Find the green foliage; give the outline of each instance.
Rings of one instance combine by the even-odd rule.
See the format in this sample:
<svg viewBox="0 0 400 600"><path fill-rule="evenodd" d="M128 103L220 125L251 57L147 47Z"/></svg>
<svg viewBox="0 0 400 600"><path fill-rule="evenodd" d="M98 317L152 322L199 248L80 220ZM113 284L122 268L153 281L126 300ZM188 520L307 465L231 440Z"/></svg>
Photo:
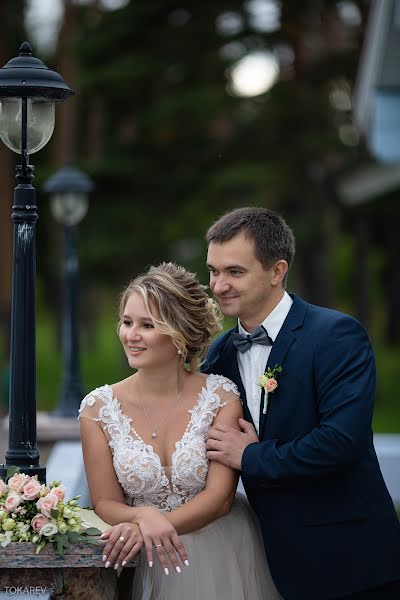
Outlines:
<svg viewBox="0 0 400 600"><path fill-rule="evenodd" d="M100 385L113 382L127 377L130 373L125 361L115 329L115 320L112 313L107 315L101 314L96 324L93 341L89 343L87 339L83 339L81 355L82 379L86 393ZM62 379L62 371L60 350L57 344L54 320L48 315L43 315L37 322L37 388L38 410L51 410L56 407Z"/></svg>
<svg viewBox="0 0 400 600"><path fill-rule="evenodd" d="M19 467L15 466L10 466L9 468L8 466L6 478L7 481L17 473L21 472L20 471Z"/></svg>
<svg viewBox="0 0 400 600"><path fill-rule="evenodd" d="M395 433L400 432L400 405L398 393L398 386L397 379L400 361L400 347L390 348L384 346L381 344L374 344L374 349L376 354L377 376L377 391L373 425L374 431L380 432Z"/></svg>

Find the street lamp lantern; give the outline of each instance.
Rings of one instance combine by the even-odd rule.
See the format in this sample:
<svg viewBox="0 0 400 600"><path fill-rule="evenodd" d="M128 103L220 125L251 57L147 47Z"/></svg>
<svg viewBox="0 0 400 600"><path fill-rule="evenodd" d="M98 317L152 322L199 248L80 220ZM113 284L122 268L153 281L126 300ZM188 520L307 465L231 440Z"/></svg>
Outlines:
<svg viewBox="0 0 400 600"><path fill-rule="evenodd" d="M77 226L87 213L88 207L88 194L94 187L92 180L85 174L71 165L66 165L49 178L44 186L44 191L50 194L50 207L55 220L63 226L64 241L63 248L63 291L62 334L61 341L63 360L63 381L58 405L55 411L56 415L64 417L77 417L79 407L83 394L80 375L78 317L78 280L79 264L77 246Z"/></svg>
<svg viewBox="0 0 400 600"><path fill-rule="evenodd" d="M51 70L41 61L33 56L31 46L25 41L20 48L19 56L12 59L0 69L0 139L12 150L21 155L21 164L16 167L17 186L15 190L12 216L13 226L13 272L10 365L9 445L5 458L5 463L0 470L0 476L5 477L8 467L14 465L30 475L38 475L41 481L45 481L45 469L40 467L36 435L36 237L37 210L35 189L32 184L34 167L29 164L29 155L42 149L50 139L54 129L55 103L63 101L75 93L64 81L59 74Z"/></svg>
<svg viewBox="0 0 400 600"><path fill-rule="evenodd" d="M86 215L88 208L88 194L93 190L94 186L93 182L87 175L71 165L66 165L60 169L52 176L48 179L43 188L45 192L51 194L50 203L51 210L54 218L57 222L65 226L73 226L79 224Z"/></svg>

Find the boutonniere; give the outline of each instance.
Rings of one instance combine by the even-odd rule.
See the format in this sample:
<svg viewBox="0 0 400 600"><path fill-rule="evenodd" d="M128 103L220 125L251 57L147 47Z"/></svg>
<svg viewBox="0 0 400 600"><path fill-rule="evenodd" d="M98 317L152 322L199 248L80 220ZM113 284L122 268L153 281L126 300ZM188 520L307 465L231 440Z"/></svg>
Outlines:
<svg viewBox="0 0 400 600"><path fill-rule="evenodd" d="M267 411L268 403L268 398L269 394L274 392L278 388L277 376L282 370L281 366L276 365L273 369L268 368L266 372L260 376L258 385L264 389L265 393L264 397L263 414L265 415Z"/></svg>

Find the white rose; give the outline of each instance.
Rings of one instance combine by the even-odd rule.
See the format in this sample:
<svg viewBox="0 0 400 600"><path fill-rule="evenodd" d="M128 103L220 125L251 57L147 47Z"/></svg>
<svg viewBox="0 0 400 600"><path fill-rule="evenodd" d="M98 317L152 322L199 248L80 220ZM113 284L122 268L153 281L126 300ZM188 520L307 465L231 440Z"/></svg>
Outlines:
<svg viewBox="0 0 400 600"><path fill-rule="evenodd" d="M23 501L22 497L17 493L12 491L11 493L10 491L4 502L4 506L6 510L10 513L12 513Z"/></svg>
<svg viewBox="0 0 400 600"><path fill-rule="evenodd" d="M15 492L21 492L26 483L30 480L29 476L23 473L16 473L15 475L11 477L8 481L8 485L11 490Z"/></svg>
<svg viewBox="0 0 400 600"><path fill-rule="evenodd" d="M0 496L7 494L9 490L9 486L7 486L5 482L0 477Z"/></svg>
<svg viewBox="0 0 400 600"><path fill-rule="evenodd" d="M50 537L54 535L58 532L58 528L56 524L51 522L46 524L40 529L39 534L40 535L42 535L46 537Z"/></svg>
<svg viewBox="0 0 400 600"><path fill-rule="evenodd" d="M4 533L0 533L0 546L3 548L7 546L11 541L11 539L13 535L11 531L7 531Z"/></svg>

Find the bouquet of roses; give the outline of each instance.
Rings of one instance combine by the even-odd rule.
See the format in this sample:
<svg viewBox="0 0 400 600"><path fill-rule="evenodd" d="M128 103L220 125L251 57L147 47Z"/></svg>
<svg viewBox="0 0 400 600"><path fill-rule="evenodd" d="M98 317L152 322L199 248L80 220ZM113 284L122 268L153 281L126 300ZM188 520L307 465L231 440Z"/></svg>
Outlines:
<svg viewBox="0 0 400 600"><path fill-rule="evenodd" d="M102 533L98 529L91 527L83 529L78 501L79 495L68 501L65 500L65 487L59 482L53 481L47 486L39 482L37 476L30 476L19 472L18 468L12 467L8 469L6 482L0 477L0 546L5 547L11 542L30 542L37 545L37 554L48 543L53 543L56 553L63 554L67 551L71 544L83 541L97 544L101 543L91 537Z"/></svg>

